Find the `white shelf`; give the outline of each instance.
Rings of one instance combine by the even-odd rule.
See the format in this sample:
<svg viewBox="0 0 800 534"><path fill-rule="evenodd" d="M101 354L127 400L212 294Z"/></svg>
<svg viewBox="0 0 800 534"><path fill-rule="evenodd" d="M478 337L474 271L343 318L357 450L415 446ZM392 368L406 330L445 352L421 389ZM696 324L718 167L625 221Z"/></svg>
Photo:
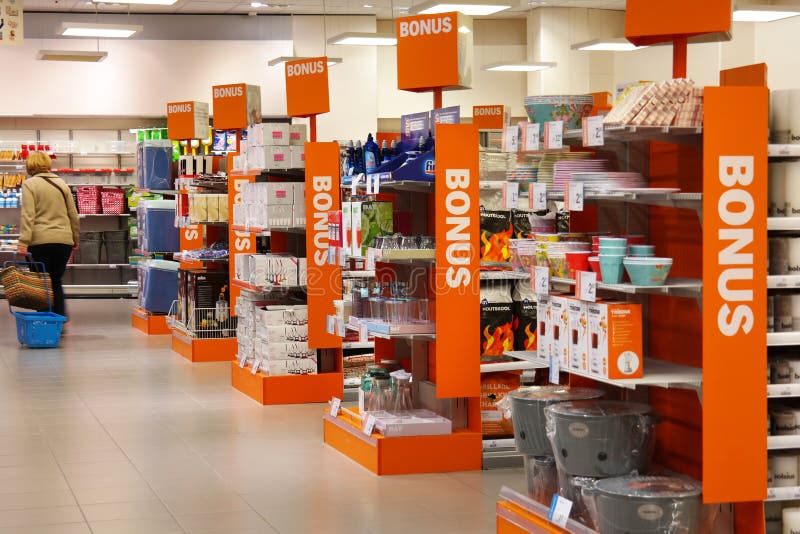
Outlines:
<svg viewBox="0 0 800 534"><path fill-rule="evenodd" d="M483 438L483 450L486 451L502 449L512 449L516 450L516 444L514 438L509 438L489 439Z"/></svg>
<svg viewBox="0 0 800 534"><path fill-rule="evenodd" d="M624 142L637 141L662 141L672 143L699 145L702 143L702 128L692 128L665 126L604 126L604 139ZM564 131L563 141L575 140L582 141L582 129Z"/></svg>
<svg viewBox="0 0 800 534"><path fill-rule="evenodd" d="M767 334L767 346L791 346L800 345L800 332L771 332Z"/></svg>
<svg viewBox="0 0 800 534"><path fill-rule="evenodd" d="M480 271L480 280L526 280L530 279L530 273L511 271Z"/></svg>
<svg viewBox="0 0 800 534"><path fill-rule="evenodd" d="M800 397L800 384L769 384L767 387L767 398L785 398Z"/></svg>
<svg viewBox="0 0 800 534"><path fill-rule="evenodd" d="M374 348L374 342L343 342L341 347L345 350L352 349L370 349Z"/></svg>
<svg viewBox="0 0 800 534"><path fill-rule="evenodd" d="M634 389L639 386L651 386L668 388L677 387L699 389L702 384L702 369L653 358L644 358L644 374L643 378L621 379L607 379L585 372L562 368L561 371L623 388ZM547 363L539 359L535 351L509 351L505 355L524 360L533 364L538 368L548 368Z"/></svg>
<svg viewBox="0 0 800 534"><path fill-rule="evenodd" d="M119 217L126 218L131 216L132 215L125 213L127 214L79 214L79 218L100 217Z"/></svg>
<svg viewBox="0 0 800 534"><path fill-rule="evenodd" d="M377 275L375 271L359 271L343 270L341 273L342 278L373 278Z"/></svg>
<svg viewBox="0 0 800 534"><path fill-rule="evenodd" d="M800 288L800 275L769 275L767 278L767 288L770 289L795 288Z"/></svg>
<svg viewBox="0 0 800 534"><path fill-rule="evenodd" d="M481 373L500 372L507 371L538 369L542 367L537 363L525 361L515 361L513 362L483 363L480 366Z"/></svg>
<svg viewBox="0 0 800 534"><path fill-rule="evenodd" d="M679 278L668 278L663 286L639 286L628 283L618 284L607 284L602 282L598 282L597 289L610 291L627 294L658 294L667 295L699 297L702 293L702 280L697 279ZM575 285L576 281L571 279L555 278L551 278L551 283L557 284Z"/></svg>
<svg viewBox="0 0 800 534"><path fill-rule="evenodd" d="M768 157L800 157L800 144L769 144L768 147Z"/></svg>
<svg viewBox="0 0 800 534"><path fill-rule="evenodd" d="M777 501L800 500L800 487L772 487L768 488L766 501Z"/></svg>
<svg viewBox="0 0 800 534"><path fill-rule="evenodd" d="M800 435L787 435L783 436L767 436L767 446L768 450L800 449Z"/></svg>
<svg viewBox="0 0 800 534"><path fill-rule="evenodd" d="M769 217L767 220L767 229L774 231L791 231L796 230L800 231L800 217Z"/></svg>

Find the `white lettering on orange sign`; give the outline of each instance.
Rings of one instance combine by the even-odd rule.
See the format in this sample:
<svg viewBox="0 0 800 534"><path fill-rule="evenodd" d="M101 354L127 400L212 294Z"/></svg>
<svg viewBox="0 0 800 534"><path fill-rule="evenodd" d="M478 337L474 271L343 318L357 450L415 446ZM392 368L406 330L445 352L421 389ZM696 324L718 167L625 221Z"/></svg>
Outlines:
<svg viewBox="0 0 800 534"><path fill-rule="evenodd" d="M324 70L324 62L321 60L311 62L307 62L296 64L287 64L287 76L291 77L294 76L299 76L313 74L321 74Z"/></svg>
<svg viewBox="0 0 800 534"><path fill-rule="evenodd" d="M236 231L234 232L235 238L234 247L237 252L247 251L251 249L251 234L244 232Z"/></svg>
<svg viewBox="0 0 800 534"><path fill-rule="evenodd" d="M474 240L471 234L473 223L467 214L471 207L471 200L466 190L470 184L470 171L466 169L447 169L445 182L448 192L445 199L447 232L445 256L449 266L446 271L445 278L447 285L452 288L456 288L460 286L467 287L471 282L471 270L467 267L470 262L470 252Z"/></svg>
<svg viewBox="0 0 800 534"><path fill-rule="evenodd" d="M332 186L333 181L331 176L314 176L312 180L312 205L314 210L313 215L314 223L313 228L314 236L313 234L314 243L317 249L314 253L314 264L321 267L327 263L328 255L328 212L333 207Z"/></svg>
<svg viewBox="0 0 800 534"><path fill-rule="evenodd" d="M199 229L198 225L194 225L187 227L184 231L184 238L188 241L193 241L199 239L200 235L199 233Z"/></svg>
<svg viewBox="0 0 800 534"><path fill-rule="evenodd" d="M242 86L236 86L232 87L217 87L213 88L213 96L215 99L220 98L225 98L240 97L244 94Z"/></svg>
<svg viewBox="0 0 800 534"><path fill-rule="evenodd" d="M732 242L718 253L718 264L724 267L717 281L717 290L726 303L720 307L717 318L719 331L730 338L741 331L746 334L750 332L754 325L754 313L752 306L754 295L753 281L754 277L753 267L754 261L752 253L746 253L741 251L753 242L754 230L752 223L755 205L752 195L745 187L752 184L754 177L754 156L722 156L719 161L719 179L724 186L729 187L719 198L717 210L721 221L729 228L721 228L718 233L719 242ZM732 309L728 303L736 303Z"/></svg>
<svg viewBox="0 0 800 534"><path fill-rule="evenodd" d="M452 18L450 16L440 17L420 20L400 21L400 37L413 37L425 35L434 35L442 33L450 33L453 28Z"/></svg>
<svg viewBox="0 0 800 534"><path fill-rule="evenodd" d="M172 104L168 105L168 114L183 113L193 113L193 107L191 103L186 103L184 104Z"/></svg>
<svg viewBox="0 0 800 534"><path fill-rule="evenodd" d="M473 111L473 116L499 116L503 115L503 106L493 106L491 107L475 107Z"/></svg>

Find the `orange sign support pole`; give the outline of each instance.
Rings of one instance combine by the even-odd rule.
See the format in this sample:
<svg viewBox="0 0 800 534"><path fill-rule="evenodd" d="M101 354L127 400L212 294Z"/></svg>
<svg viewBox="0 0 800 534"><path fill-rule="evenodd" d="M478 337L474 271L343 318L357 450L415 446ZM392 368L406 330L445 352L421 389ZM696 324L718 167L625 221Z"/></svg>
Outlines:
<svg viewBox="0 0 800 534"><path fill-rule="evenodd" d="M434 103L433 105L433 109L441 109L443 106L443 97L442 92L443 94L442 88L435 88L433 91L433 99Z"/></svg>
<svg viewBox="0 0 800 534"><path fill-rule="evenodd" d="M688 38L684 36L678 37L673 41L673 78L687 78L688 47Z"/></svg>
<svg viewBox="0 0 800 534"><path fill-rule="evenodd" d="M317 142L317 116L312 114L309 118L310 142Z"/></svg>

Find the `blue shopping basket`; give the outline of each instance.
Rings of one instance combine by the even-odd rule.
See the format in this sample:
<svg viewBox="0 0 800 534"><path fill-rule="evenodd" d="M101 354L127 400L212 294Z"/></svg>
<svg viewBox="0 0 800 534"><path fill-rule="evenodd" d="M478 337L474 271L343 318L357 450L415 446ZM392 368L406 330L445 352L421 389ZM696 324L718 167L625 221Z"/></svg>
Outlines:
<svg viewBox="0 0 800 534"><path fill-rule="evenodd" d="M9 310L16 320L17 336L19 343L30 348L54 348L59 347L63 325L67 318L53 312L48 293L48 311L34 312L26 312L14 311L9 302ZM12 262L8 261L3 264L4 268L10 265L17 265L37 268L45 273L45 265L40 262Z"/></svg>

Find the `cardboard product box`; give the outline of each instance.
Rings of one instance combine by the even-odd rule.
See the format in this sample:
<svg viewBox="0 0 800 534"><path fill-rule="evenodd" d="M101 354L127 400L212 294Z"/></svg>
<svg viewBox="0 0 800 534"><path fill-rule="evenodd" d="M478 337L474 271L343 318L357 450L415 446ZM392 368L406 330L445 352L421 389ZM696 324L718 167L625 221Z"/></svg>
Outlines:
<svg viewBox="0 0 800 534"><path fill-rule="evenodd" d="M256 310L256 324L264 326L299 325L308 325L308 307L304 305L296 306L275 306L267 306L261 307Z"/></svg>
<svg viewBox="0 0 800 534"><path fill-rule="evenodd" d="M290 146L290 168L305 168L305 148L303 144L299 146Z"/></svg>
<svg viewBox="0 0 800 534"><path fill-rule="evenodd" d="M509 393L520 387L520 372L497 372L493 373L486 373L481 376L481 392L480 396L481 414L481 427L483 436L496 437L513 436L514 432L511 420L504 417L503 411L499 409L496 403L500 401Z"/></svg>
<svg viewBox="0 0 800 534"><path fill-rule="evenodd" d="M226 301L230 302L229 282L228 277L229 275L227 271L222 272L197 270L188 272L188 316L190 324L197 321L196 312L197 309L215 309L217 301L222 297Z"/></svg>
<svg viewBox="0 0 800 534"><path fill-rule="evenodd" d="M391 235L393 232L393 204L390 202L379 202L362 202L360 208L360 220L361 250L359 255L366 255L366 249L373 245L376 237L384 235Z"/></svg>
<svg viewBox="0 0 800 534"><path fill-rule="evenodd" d="M302 286L306 286L308 284L308 280L307 276L308 272L307 262L307 258L297 258L298 264L298 285Z"/></svg>
<svg viewBox="0 0 800 534"><path fill-rule="evenodd" d="M265 162L264 151L262 147L256 146L248 146L246 152L246 165L245 170L250 169L261 169L265 167Z"/></svg>
<svg viewBox="0 0 800 534"><path fill-rule="evenodd" d="M537 352L539 359L549 363L552 350L553 339L552 334L552 323L550 315L550 298L548 295L540 296L537 296L537 326L538 335Z"/></svg>
<svg viewBox="0 0 800 534"><path fill-rule="evenodd" d="M294 187L294 204L297 206L302 206L305 211L305 193L306 189L305 182L293 182L292 184Z"/></svg>
<svg viewBox="0 0 800 534"><path fill-rule="evenodd" d="M263 146L263 131L262 124L252 124L247 127L247 143L251 146Z"/></svg>
<svg viewBox="0 0 800 534"><path fill-rule="evenodd" d="M304 146L308 139L307 130L307 126L304 124L291 124L290 127L290 145L297 146Z"/></svg>
<svg viewBox="0 0 800 534"><path fill-rule="evenodd" d="M317 360L310 358L297 360L288 360L266 361L261 365L266 367L265 372L270 376L297 375L302 375L317 374Z"/></svg>
<svg viewBox="0 0 800 534"><path fill-rule="evenodd" d="M569 345L570 359L569 368L576 371L589 372L588 337L588 303L574 298L568 302L568 323Z"/></svg>
<svg viewBox="0 0 800 534"><path fill-rule="evenodd" d="M335 211L327 211L328 235L328 243L329 247L341 247L343 242L342 235L342 211L335 210Z"/></svg>
<svg viewBox="0 0 800 534"><path fill-rule="evenodd" d="M640 304L623 302L597 302L588 304L587 309L589 324L589 350L590 372L600 377L610 379L642 378L643 372L642 313Z"/></svg>
<svg viewBox="0 0 800 534"><path fill-rule="evenodd" d="M266 146L263 147L264 169L286 169L290 168L291 160L291 154L288 146Z"/></svg>
<svg viewBox="0 0 800 534"><path fill-rule="evenodd" d="M294 215L294 210L295 206L289 205L272 205L267 207L267 227L290 227L293 225Z"/></svg>
<svg viewBox="0 0 800 534"><path fill-rule="evenodd" d="M249 261L250 254L237 254L234 256L235 266L235 279L250 283L250 259ZM239 311L237 307L237 315L242 315Z"/></svg>
<svg viewBox="0 0 800 534"><path fill-rule="evenodd" d="M232 163L233 167L232 171L238 171L242 172L246 170L247 166L247 152L243 152L238 155L233 156L233 161Z"/></svg>
<svg viewBox="0 0 800 534"><path fill-rule="evenodd" d="M262 130L262 141L264 146L289 146L291 138L292 125L288 123L264 123L259 125Z"/></svg>
<svg viewBox="0 0 800 534"><path fill-rule="evenodd" d="M178 274L177 305L177 314L178 320L181 324L186 325L189 317L188 306L189 278L189 273L197 269L179 269Z"/></svg>
<svg viewBox="0 0 800 534"><path fill-rule="evenodd" d="M265 254L263 255L251 255L249 264L251 284L259 286L298 286L298 262L296 257L273 254Z"/></svg>
<svg viewBox="0 0 800 534"><path fill-rule="evenodd" d="M291 226L296 227L304 227L307 225L306 210L304 204L296 204L292 206L292 221Z"/></svg>
<svg viewBox="0 0 800 534"><path fill-rule="evenodd" d="M569 368L569 339L568 310L569 298L562 296L551 296L550 301L550 317L552 324L552 347L553 355L559 359L560 368L565 370Z"/></svg>
<svg viewBox="0 0 800 534"><path fill-rule="evenodd" d="M233 204L232 224L239 226L247 226L247 212L248 214L247 204ZM227 212L227 203L225 212Z"/></svg>
<svg viewBox="0 0 800 534"><path fill-rule="evenodd" d="M351 255L356 256L362 256L362 230L361 226L362 218L362 202L351 202L351 228L352 228L350 244L351 244Z"/></svg>
<svg viewBox="0 0 800 534"><path fill-rule="evenodd" d="M219 195L211 195L204 195L209 198L207 198L207 214L208 218L206 220L209 222L217 222L221 221L220 217L219 208L220 203L224 202L227 203L227 196Z"/></svg>
<svg viewBox="0 0 800 534"><path fill-rule="evenodd" d="M308 324L304 325L292 325L266 326L264 331L264 340L270 343L296 343L300 342L304 343L308 343Z"/></svg>
<svg viewBox="0 0 800 534"><path fill-rule="evenodd" d="M342 202L342 248L349 254L351 249L352 231L352 202Z"/></svg>
<svg viewBox="0 0 800 534"><path fill-rule="evenodd" d="M295 203L295 187L293 183L287 182L268 182L259 184L264 190L264 197L266 205L291 205Z"/></svg>
<svg viewBox="0 0 800 534"><path fill-rule="evenodd" d="M261 341L266 347L266 351L265 358L271 361L280 360L308 359L311 358L316 359L316 350L309 347L307 342L287 342L283 343L265 342Z"/></svg>

